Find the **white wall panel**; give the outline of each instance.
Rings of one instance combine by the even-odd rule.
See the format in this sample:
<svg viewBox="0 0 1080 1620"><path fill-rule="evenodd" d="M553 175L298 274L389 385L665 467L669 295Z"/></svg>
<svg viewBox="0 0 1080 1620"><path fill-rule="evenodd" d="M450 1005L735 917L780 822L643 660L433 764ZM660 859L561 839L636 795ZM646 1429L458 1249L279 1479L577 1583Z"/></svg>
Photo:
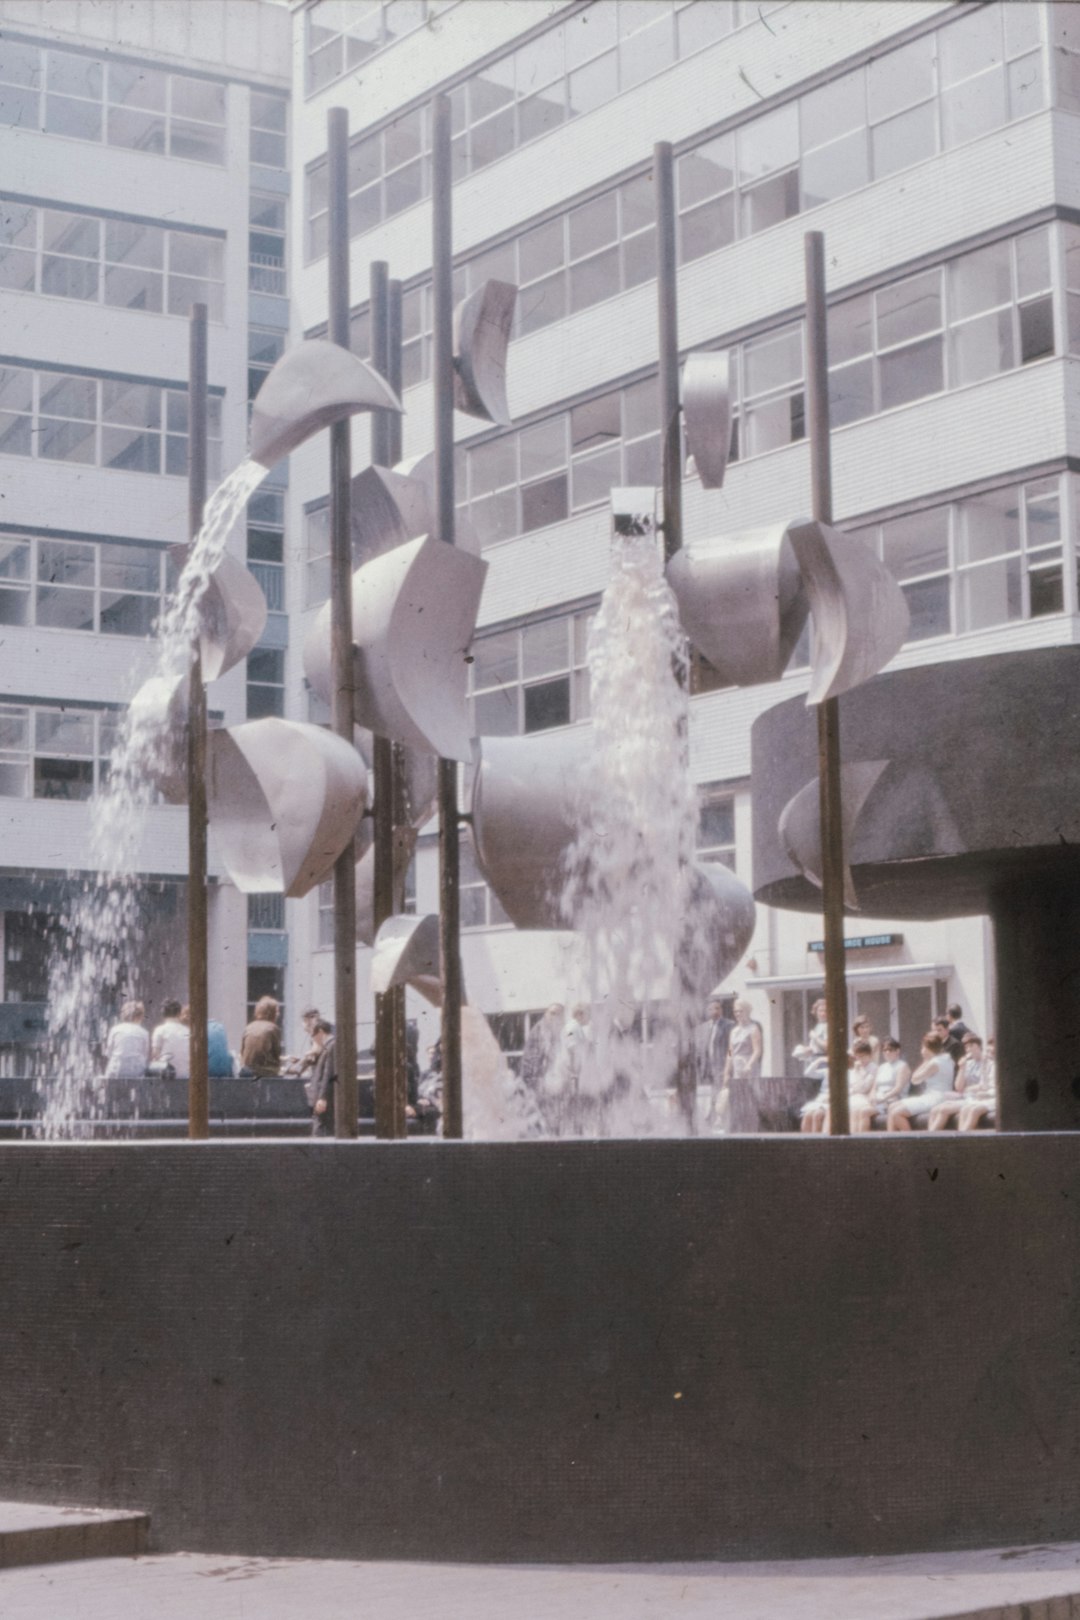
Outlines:
<svg viewBox="0 0 1080 1620"><path fill-rule="evenodd" d="M262 0L0 0L0 24L9 29L69 40L86 48L114 49L127 54L151 53L174 57L178 64L192 69L203 68L220 75L224 69L247 76L286 79L288 71L290 18L285 7Z"/></svg>
<svg viewBox="0 0 1080 1620"><path fill-rule="evenodd" d="M84 208L126 209L179 224L189 223L222 229L237 222L230 214L230 192L224 167L131 151L27 129L4 129L5 190Z"/></svg>
<svg viewBox="0 0 1080 1620"><path fill-rule="evenodd" d="M0 646L0 689L7 695L33 696L46 701L105 703L127 702L139 684L153 671L156 643L132 637L82 634L50 628L4 626Z"/></svg>
<svg viewBox="0 0 1080 1620"><path fill-rule="evenodd" d="M187 487L185 479L86 467L73 463L0 456L0 471L4 492L4 521L65 530L176 542L187 540Z"/></svg>

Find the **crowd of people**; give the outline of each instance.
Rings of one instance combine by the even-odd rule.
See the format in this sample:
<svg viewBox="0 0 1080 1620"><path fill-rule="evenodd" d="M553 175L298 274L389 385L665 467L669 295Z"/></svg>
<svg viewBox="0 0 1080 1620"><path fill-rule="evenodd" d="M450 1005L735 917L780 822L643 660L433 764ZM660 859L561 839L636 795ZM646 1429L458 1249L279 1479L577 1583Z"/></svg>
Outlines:
<svg viewBox="0 0 1080 1620"><path fill-rule="evenodd" d="M879 1039L868 1016L854 1020L847 1078L850 1131L855 1134L876 1129L905 1133L920 1125L933 1132L954 1126L968 1132L985 1123L996 1123L997 1095L995 1042L992 1037L985 1042L964 1023L960 1005L953 1003L922 1038L918 1064L912 1069L895 1037ZM805 1043L794 1050L804 1064L804 1075L822 1080L819 1091L801 1110L801 1129L807 1133L829 1133L831 1123L827 1058L828 1032L825 1003L819 1000L812 1009L816 1022Z"/></svg>
<svg viewBox="0 0 1080 1620"><path fill-rule="evenodd" d="M332 1137L335 1129L334 1107L337 1073L333 1026L314 1006L304 1009L301 1020L307 1043L300 1055L292 1056L283 1052L280 1002L267 995L256 1003L237 1050L231 1049L224 1024L214 1019L207 1021L208 1078L292 1078L301 1082L312 1114L312 1134ZM145 1003L131 998L122 1004L119 1019L108 1032L104 1055L106 1080L137 1081L147 1079L188 1081L191 1070L190 1007L175 999L166 999L161 1006L161 1021L151 1030L147 1028ZM428 1068L421 1074L415 1056L415 1030L411 1030L406 1062L407 1114L431 1129L441 1115L441 1060L438 1043L428 1051Z"/></svg>

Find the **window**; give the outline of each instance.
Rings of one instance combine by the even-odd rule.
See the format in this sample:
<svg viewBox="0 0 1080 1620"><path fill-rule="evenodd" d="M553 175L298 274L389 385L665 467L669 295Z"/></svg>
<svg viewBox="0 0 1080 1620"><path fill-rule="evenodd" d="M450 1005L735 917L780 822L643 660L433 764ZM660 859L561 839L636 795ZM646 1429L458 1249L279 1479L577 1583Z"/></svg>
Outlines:
<svg viewBox="0 0 1080 1620"><path fill-rule="evenodd" d="M185 476L187 471L187 390L148 383L20 367L0 367L0 453L76 462L128 471ZM221 477L221 394L215 393L208 400L208 465L211 478Z"/></svg>
<svg viewBox="0 0 1080 1620"><path fill-rule="evenodd" d="M0 795L7 797L57 798L71 800L86 800L105 780L108 758L116 742L119 721L115 711L0 703Z"/></svg>
<svg viewBox="0 0 1080 1620"><path fill-rule="evenodd" d="M472 646L471 689L473 727L477 734L500 736L528 733L563 726L589 717L589 675L586 659L587 634L593 614L582 612L534 622L523 627L477 636Z"/></svg>
<svg viewBox="0 0 1080 1620"><path fill-rule="evenodd" d="M460 904L461 926L463 930L483 928L510 924L510 920L493 892L488 886L477 865L470 831L466 830L460 840Z"/></svg>
<svg viewBox="0 0 1080 1620"><path fill-rule="evenodd" d="M319 0L305 12L307 72L306 91L311 95L381 50L436 18L453 0Z"/></svg>
<svg viewBox="0 0 1080 1620"><path fill-rule="evenodd" d="M461 452L458 488L462 511L467 513L483 545L560 521L574 511L607 501L611 486L623 484L656 484L661 476L656 379L648 378L517 431L488 440Z"/></svg>
<svg viewBox="0 0 1080 1620"><path fill-rule="evenodd" d="M249 147L252 164L281 169L287 168L288 100L282 96L251 90Z"/></svg>
<svg viewBox="0 0 1080 1620"><path fill-rule="evenodd" d="M284 534L283 499L279 494L257 504L249 501L246 538L247 566L263 590L269 612L282 614L285 610ZM249 329L249 355L261 339L257 329ZM284 334L269 334L282 343ZM252 375L252 369L249 364L249 383Z"/></svg>
<svg viewBox="0 0 1080 1620"><path fill-rule="evenodd" d="M856 530L872 545L901 585L912 616L908 641L968 632L1062 612L1066 605L1063 555L1061 479L1054 477L1002 488Z"/></svg>
<svg viewBox="0 0 1080 1620"><path fill-rule="evenodd" d="M247 660L247 719L254 719L270 716L284 716L285 652L281 649L259 647L250 653Z"/></svg>
<svg viewBox="0 0 1080 1620"><path fill-rule="evenodd" d="M0 536L0 624L37 626L84 632L141 637L151 637L163 608L164 594L168 587L168 560L165 548L132 544L22 536Z"/></svg>
<svg viewBox="0 0 1080 1620"><path fill-rule="evenodd" d="M247 902L248 910L248 930L279 932L285 930L285 897L281 894L249 894Z"/></svg>
<svg viewBox="0 0 1080 1620"><path fill-rule="evenodd" d="M614 99L672 64L728 35L738 24L759 22L762 7L750 0L595 0L585 11L550 26L451 89L454 178L476 172L511 151ZM352 141L350 171L350 229L356 236L430 194L430 131L426 104L402 114L393 124ZM309 94L393 41L386 35L387 0L323 0L307 13ZM307 171L307 256L316 258L326 252L326 162L322 158Z"/></svg>
<svg viewBox="0 0 1080 1620"><path fill-rule="evenodd" d="M0 204L0 284L10 289L187 317L192 302L206 302L210 320L224 320L224 237L186 230L174 230L148 223L107 219L85 213L6 201Z"/></svg>
<svg viewBox="0 0 1080 1620"><path fill-rule="evenodd" d="M330 509L327 502L305 513L304 521L306 565L306 606L311 607L327 600L330 594L331 569L330 552Z"/></svg>
<svg viewBox="0 0 1080 1620"><path fill-rule="evenodd" d="M839 425L1034 361L1054 352L1049 228L1044 227L958 257L943 265L835 305L829 310L830 390L833 425Z"/></svg>
<svg viewBox="0 0 1080 1620"><path fill-rule="evenodd" d="M318 949L332 949L334 945L334 886L332 877L319 883L317 891L316 944Z"/></svg>
<svg viewBox="0 0 1080 1620"><path fill-rule="evenodd" d="M283 296L287 293L286 240L287 203L284 198L274 195L252 192L249 203L249 287L252 291Z"/></svg>
<svg viewBox="0 0 1080 1620"><path fill-rule="evenodd" d="M214 164L224 164L226 104L224 83L178 74L168 74L140 63L101 60L68 51L6 41L0 47L0 122L78 139Z"/></svg>
<svg viewBox="0 0 1080 1620"><path fill-rule="evenodd" d="M735 799L733 793L714 783L700 785L699 790L699 818L696 845L698 858L703 861L716 862L735 870Z"/></svg>

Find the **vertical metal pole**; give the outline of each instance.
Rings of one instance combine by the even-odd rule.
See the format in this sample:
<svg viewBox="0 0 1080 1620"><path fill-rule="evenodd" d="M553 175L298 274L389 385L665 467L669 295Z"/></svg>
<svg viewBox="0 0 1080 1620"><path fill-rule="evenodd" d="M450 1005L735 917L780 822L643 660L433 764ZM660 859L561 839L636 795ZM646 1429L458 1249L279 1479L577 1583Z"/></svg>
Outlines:
<svg viewBox="0 0 1080 1620"><path fill-rule="evenodd" d="M393 1038L394 1136L403 1138L407 1133L407 1073L406 988L401 984L389 992ZM401 398L403 379L403 289L400 279L391 279L389 285L388 380L397 397ZM393 743L391 755L391 778L392 819L395 833L406 826L407 808L405 801L405 747L399 743ZM403 459L402 415L388 412L388 460L391 467ZM396 913L404 910L404 872L394 886L392 910Z"/></svg>
<svg viewBox="0 0 1080 1620"><path fill-rule="evenodd" d="M847 997L844 946L844 862L841 794L839 704L835 697L818 705L819 792L825 952L824 956L828 1033L830 1128L833 1135L849 1134ZM821 523L832 524L832 500L824 236L817 231L805 234L807 365L806 397L811 463L812 516Z"/></svg>
<svg viewBox="0 0 1080 1620"><path fill-rule="evenodd" d="M666 561L670 559L682 546L682 479L677 295L676 228L673 152L670 142L659 142L654 146L653 175L657 219L659 366L664 550Z"/></svg>
<svg viewBox="0 0 1080 1620"><path fill-rule="evenodd" d="M451 128L449 97L439 93L432 102L433 303L433 362L436 532L439 539L452 545L455 540L454 464L454 407ZM439 851L440 859L440 938L443 999L441 1026L444 1137L460 1139L463 1133L461 1034L462 977L460 953L460 869L456 762L440 759L438 766Z"/></svg>
<svg viewBox="0 0 1080 1620"><path fill-rule="evenodd" d="M373 754L374 798L373 898L374 926L377 931L394 912L394 839L393 746L390 738L375 736ZM375 1130L378 1138L396 1137L395 1056L394 1006L392 994L375 994ZM389 340L390 312L388 266L385 261L373 261L370 266L371 365L383 376L389 378ZM371 418L371 457L373 465L388 466L390 462L389 412L373 411Z"/></svg>
<svg viewBox="0 0 1080 1620"><path fill-rule="evenodd" d="M682 547L682 476L675 187L672 144L661 141L654 146L653 175L657 223L658 293L658 385L660 414L664 555L667 562ZM676 1099L688 1135L697 1133L696 1064L689 1044L681 1039L676 1072ZM679 971L684 1005L694 991L685 965ZM686 965L692 957L692 946L688 937L679 959ZM687 733L682 736L683 758L688 760L689 739Z"/></svg>
<svg viewBox="0 0 1080 1620"><path fill-rule="evenodd" d="M207 711L199 641L192 650L187 748L188 794L188 841L189 849L187 895L188 952L188 1000L190 1009L189 1138L202 1140L209 1136L208 1016L207 794L206 789ZM207 479L207 305L198 302L191 308L189 338L189 480L189 537L193 542L202 525Z"/></svg>
<svg viewBox="0 0 1080 1620"><path fill-rule="evenodd" d="M352 564L350 522L351 422L347 419L330 426L331 540L331 660L333 691L333 730L352 746L354 742L354 677L352 615ZM356 897L354 840L350 840L334 866L335 1031L336 1070L335 1135L340 1138L356 1137L358 1124L356 968ZM345 108L333 107L327 114L329 203L329 340L349 348L349 247L347 169L348 146L348 114Z"/></svg>

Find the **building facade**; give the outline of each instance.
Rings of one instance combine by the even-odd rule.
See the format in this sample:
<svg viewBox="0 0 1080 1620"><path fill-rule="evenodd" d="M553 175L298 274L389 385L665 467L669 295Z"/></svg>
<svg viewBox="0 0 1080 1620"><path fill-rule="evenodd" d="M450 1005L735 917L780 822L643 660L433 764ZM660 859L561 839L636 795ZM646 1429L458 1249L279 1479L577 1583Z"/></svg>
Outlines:
<svg viewBox="0 0 1080 1620"><path fill-rule="evenodd" d="M0 2L0 111L5 157L0 213L0 321L3 325L0 549L0 1062L8 1073L25 1067L44 1032L48 945L86 861L90 797L102 776L119 714L152 664L154 624L175 570L168 548L187 540L187 385L190 306L209 306L210 481L240 461L246 450L248 388L285 336L289 21L287 10L255 0L170 0L154 5ZM283 481L255 496L248 527L229 542L258 572L272 610L261 647L209 692L214 717L227 723L281 708L287 640L284 593ZM162 803L150 815L140 856L146 904L146 937L129 991L146 999L152 1017L167 994L186 998L186 812ZM277 913L252 907L215 874L211 896L211 1008L238 1041L247 997L269 977L283 985L285 951Z"/></svg>
<svg viewBox="0 0 1080 1620"><path fill-rule="evenodd" d="M652 144L663 138L676 148L681 348L728 348L736 384L733 459L723 491L683 490L686 540L795 517L810 505L804 413L803 234L825 232L829 296L835 514L893 569L911 608L911 632L892 668L1077 639L1077 396L1080 335L1080 19L1068 5L704 0L518 0L512 5L322 1L294 7L294 306L300 328L317 332L326 317L326 108L350 111L353 347L365 353L368 261L384 258L405 287L405 454L430 446L430 95L450 92L455 132L454 230L459 293L494 275L520 286L509 372L511 432L458 416L457 501L482 538L489 571L472 665L476 732L506 734L580 723L589 716L584 634L608 575L608 488L659 481ZM862 916L848 919L850 1005L899 1035L910 1057L933 1013L958 1000L973 1028L993 1029L994 997L988 924L980 917L916 924ZM780 683L751 690L720 689L698 660L691 703L691 765L701 793L701 848L752 885L750 727L758 712L806 688L804 646ZM465 985L516 1050L531 1016L564 993L564 941L510 929L465 846ZM821 919L760 907L755 941L725 988L747 995L766 1034L766 1070L785 1073L821 982ZM295 455L288 518L299 541L289 595L305 618L326 595L326 451L316 444ZM331 1001L329 896L296 905L292 937L299 996ZM435 851L423 840L414 873L417 907L436 909ZM948 710L926 717L928 755L950 750ZM288 711L306 719L309 698L294 680ZM356 428L354 460L367 460L367 429Z"/></svg>

